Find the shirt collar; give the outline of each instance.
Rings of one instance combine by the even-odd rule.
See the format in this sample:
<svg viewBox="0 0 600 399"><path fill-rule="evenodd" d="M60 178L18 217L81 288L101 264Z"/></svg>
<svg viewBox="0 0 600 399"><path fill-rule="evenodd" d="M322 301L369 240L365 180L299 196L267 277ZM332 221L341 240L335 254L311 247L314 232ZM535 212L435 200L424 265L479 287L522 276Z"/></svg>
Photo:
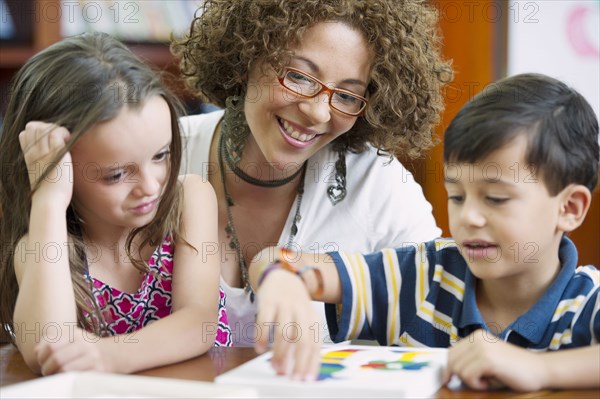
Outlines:
<svg viewBox="0 0 600 399"><path fill-rule="evenodd" d="M500 335L504 340L510 331L514 331L533 344L539 343L543 337L546 329L541 326L549 326L554 315L553 309L556 309L565 289L575 272L578 258L576 248L572 241L565 236L561 241L559 249L559 256L561 267L559 273L551 285L537 302L524 314L518 318ZM477 306L476 295L476 278L467 267L465 278L465 287L462 312L458 323L459 335L463 337L479 328L486 328L485 323Z"/></svg>
<svg viewBox="0 0 600 399"><path fill-rule="evenodd" d="M559 251L559 256L561 268L556 278L539 300L524 314L515 320L503 333L503 337L511 330L517 333L533 344L538 344L542 339L544 335L546 327L551 324L554 312L562 298L564 291L575 272L578 260L578 256L576 248L572 241L568 237L563 237L560 244Z"/></svg>
<svg viewBox="0 0 600 399"><path fill-rule="evenodd" d="M465 286L464 291L463 306L459 321L457 326L459 330L459 335L463 337L477 329L485 327L485 323L481 315L477 306L476 295L476 277L473 275L465 262L466 271L464 282Z"/></svg>

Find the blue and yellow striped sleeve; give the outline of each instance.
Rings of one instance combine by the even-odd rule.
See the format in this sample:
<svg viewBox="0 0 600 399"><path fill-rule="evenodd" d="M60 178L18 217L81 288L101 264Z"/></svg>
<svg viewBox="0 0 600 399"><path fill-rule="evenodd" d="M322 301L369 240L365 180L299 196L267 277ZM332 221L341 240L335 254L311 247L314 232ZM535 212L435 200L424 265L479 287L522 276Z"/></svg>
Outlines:
<svg viewBox="0 0 600 399"><path fill-rule="evenodd" d="M381 344L388 345L397 344L403 330L402 323L404 319L411 320L415 315L420 304L424 303L434 274L435 258L435 242L417 244L411 243L395 249L386 249L366 255L343 252L333 252L329 254L335 262L342 286L342 307L327 305L326 310L331 337L336 342L352 339L375 339Z"/></svg>

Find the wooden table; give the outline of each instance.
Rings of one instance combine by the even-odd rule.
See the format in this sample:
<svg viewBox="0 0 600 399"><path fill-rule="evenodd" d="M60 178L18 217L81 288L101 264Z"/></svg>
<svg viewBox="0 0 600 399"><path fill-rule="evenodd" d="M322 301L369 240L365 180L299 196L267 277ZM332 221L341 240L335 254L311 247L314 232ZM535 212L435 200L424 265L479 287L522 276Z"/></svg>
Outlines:
<svg viewBox="0 0 600 399"><path fill-rule="evenodd" d="M222 348L214 347L207 354L187 361L171 365L143 371L135 374L141 375L203 381L213 381L216 376L254 358L256 354L252 348ZM464 390L454 391L443 388L437 392L435 398L462 399L498 399L502 398L521 399L546 398L559 399L600 399L600 390L539 391L530 393L522 393L510 391L481 392ZM20 353L12 345L4 344L0 348L0 387L11 384L38 378L39 376L31 372L26 365Z"/></svg>

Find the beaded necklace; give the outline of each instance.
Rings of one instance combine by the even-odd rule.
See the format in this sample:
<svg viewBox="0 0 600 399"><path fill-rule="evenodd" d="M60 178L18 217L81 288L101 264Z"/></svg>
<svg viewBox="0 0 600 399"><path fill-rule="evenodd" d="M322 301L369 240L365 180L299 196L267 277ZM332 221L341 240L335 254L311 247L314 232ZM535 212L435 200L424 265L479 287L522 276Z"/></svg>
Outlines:
<svg viewBox="0 0 600 399"><path fill-rule="evenodd" d="M285 178L277 180L261 180L247 174L242 169L237 166L231 155L227 150L227 146L224 139L221 139L220 149L223 153L225 161L226 161L228 166L234 173L238 177L250 184L261 187L265 187L269 188L282 186L290 182L296 178L302 172L304 168L299 168L296 172L289 176Z"/></svg>
<svg viewBox="0 0 600 399"><path fill-rule="evenodd" d="M236 166L232 167L233 161L229 155L225 143L224 131L222 132L219 143L218 152L220 175L225 197L227 217L227 226L224 228L228 238L230 238L229 247L235 250L237 255L243 284L245 292L250 294L250 301L254 302L254 293L250 285L249 280L248 268L242 254L241 246L237 235L231 210L234 205L234 202L227 189L223 160L225 159L231 169L236 175L248 183L263 187L273 188L288 183L301 173L301 180L297 190L298 197L293 222L290 231L290 236L286 247L291 246L293 239L298 231L298 224L301 219L300 209L304 190L304 184L306 168L306 163L295 173L291 176L280 180L272 180L264 181L256 179L247 175ZM242 176L251 177L248 180ZM244 175L239 175L240 171Z"/></svg>

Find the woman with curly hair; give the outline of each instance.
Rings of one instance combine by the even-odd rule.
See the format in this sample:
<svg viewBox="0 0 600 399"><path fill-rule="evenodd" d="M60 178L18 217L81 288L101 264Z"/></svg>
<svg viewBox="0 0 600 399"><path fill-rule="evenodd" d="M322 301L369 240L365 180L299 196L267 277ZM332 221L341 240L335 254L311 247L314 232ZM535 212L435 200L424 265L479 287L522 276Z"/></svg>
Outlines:
<svg viewBox="0 0 600 399"><path fill-rule="evenodd" d="M201 174L211 182L218 196L220 229L218 247L204 248L208 251L222 251L222 283L227 294L227 309L235 346L249 346L268 330L255 324L256 306L248 280L247 264L266 246L278 244L297 250L323 252L348 247L370 252L386 246L432 239L440 234L422 190L395 156L415 158L433 145L433 130L442 109L441 89L451 76L451 67L440 57L436 12L419 0L292 0L270 1L240 0L206 0L200 8L187 36L172 45L187 85L203 100L220 106L225 110L181 119L187 142L185 171ZM313 332L322 338L325 323Z"/></svg>

